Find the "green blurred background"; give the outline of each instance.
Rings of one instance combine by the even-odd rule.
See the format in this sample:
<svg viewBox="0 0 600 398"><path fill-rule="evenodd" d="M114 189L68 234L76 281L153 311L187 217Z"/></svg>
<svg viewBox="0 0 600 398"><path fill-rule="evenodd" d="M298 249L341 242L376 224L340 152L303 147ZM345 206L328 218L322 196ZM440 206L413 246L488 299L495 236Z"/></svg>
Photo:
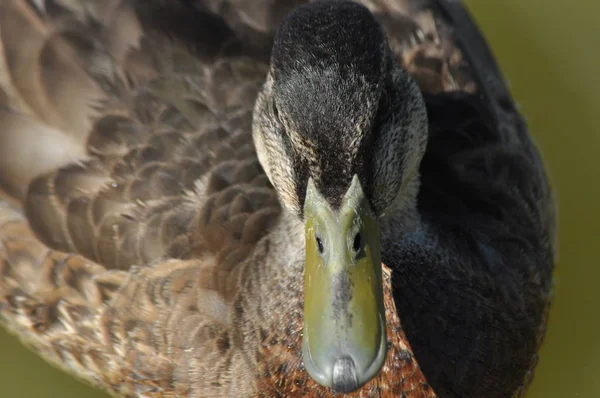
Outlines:
<svg viewBox="0 0 600 398"><path fill-rule="evenodd" d="M559 203L559 262L555 273L556 279L555 301L552 309L548 334L542 350L540 362L528 398L563 397L591 398L600 396L600 295L597 288L600 277L599 250L600 226L600 130L597 119L600 115L600 1L588 0L568 3L562 0L468 0L467 3L490 43L522 112L527 118L531 131L542 150ZM16 339L0 330L0 397L63 397L106 397L106 395L89 388L50 366L21 346Z"/></svg>

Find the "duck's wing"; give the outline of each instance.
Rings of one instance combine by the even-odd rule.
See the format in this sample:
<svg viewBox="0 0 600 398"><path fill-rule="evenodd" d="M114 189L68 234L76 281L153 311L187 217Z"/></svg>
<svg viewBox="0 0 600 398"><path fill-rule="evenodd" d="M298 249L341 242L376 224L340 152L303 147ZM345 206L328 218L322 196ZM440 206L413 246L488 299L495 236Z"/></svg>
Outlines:
<svg viewBox="0 0 600 398"><path fill-rule="evenodd" d="M190 396L217 394L223 384L239 386L241 392L253 382L254 374L238 372L235 382L220 380L244 358L232 358L228 332L232 328L228 304L240 289L239 266L279 213L279 203L256 159L250 133L251 117L256 92L264 80L267 68L216 14L173 1L45 1L1 0L0 17L2 107L0 111L0 180L3 191L0 207L0 311L2 322L49 360L116 394ZM199 367L211 363L210 370Z"/></svg>
<svg viewBox="0 0 600 398"><path fill-rule="evenodd" d="M492 397L523 396L530 382L537 359L537 354L545 332L551 294L555 238L555 208L542 160L491 53L470 15L458 0L412 2L426 12L418 14L432 22L421 28L435 27L413 46L404 59L424 92L430 124L428 146L420 168L420 189L417 204L424 228L402 237L402 225L394 225L393 218L382 235L382 258L393 270L393 284L396 307L411 346L428 381L441 397ZM382 0L382 4L401 3Z"/></svg>

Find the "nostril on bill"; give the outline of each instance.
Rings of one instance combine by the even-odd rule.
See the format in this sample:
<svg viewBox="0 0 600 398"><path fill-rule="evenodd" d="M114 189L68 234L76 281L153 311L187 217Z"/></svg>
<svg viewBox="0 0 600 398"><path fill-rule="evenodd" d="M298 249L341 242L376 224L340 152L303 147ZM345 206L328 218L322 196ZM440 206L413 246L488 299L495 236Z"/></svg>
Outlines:
<svg viewBox="0 0 600 398"><path fill-rule="evenodd" d="M336 393L348 393L354 391L359 387L358 383L358 379L354 362L349 356L343 356L338 359L333 366L332 381L332 390Z"/></svg>

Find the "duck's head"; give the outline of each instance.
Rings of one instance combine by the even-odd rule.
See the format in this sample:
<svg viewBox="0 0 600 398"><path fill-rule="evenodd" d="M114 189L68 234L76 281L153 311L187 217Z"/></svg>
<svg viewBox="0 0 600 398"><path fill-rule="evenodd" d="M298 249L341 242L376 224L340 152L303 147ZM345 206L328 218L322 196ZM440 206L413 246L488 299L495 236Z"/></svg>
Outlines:
<svg viewBox="0 0 600 398"><path fill-rule="evenodd" d="M415 190L408 188L417 177L427 138L427 117L420 91L411 78L396 66L382 28L367 9L355 3L343 1L321 1L299 7L285 18L278 30L273 47L270 72L258 98L254 114L253 133L259 159L285 207L304 222L306 245L304 301L303 359L309 374L318 382L341 393L355 390L375 375L384 363L387 345L381 269L379 220L389 208L401 206Z"/></svg>

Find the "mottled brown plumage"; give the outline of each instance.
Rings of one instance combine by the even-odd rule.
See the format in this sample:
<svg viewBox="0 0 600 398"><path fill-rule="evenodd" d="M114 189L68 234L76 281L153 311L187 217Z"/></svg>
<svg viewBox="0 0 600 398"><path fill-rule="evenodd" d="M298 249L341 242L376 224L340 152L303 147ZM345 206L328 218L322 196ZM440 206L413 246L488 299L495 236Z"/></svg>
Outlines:
<svg viewBox="0 0 600 398"><path fill-rule="evenodd" d="M0 139L0 318L3 325L51 362L113 394L127 396L332 396L331 391L312 380L301 364L303 232L299 219L285 210L258 161L252 137L252 117L256 96L266 78L274 34L283 16L303 1L171 0L41 0L0 0L1 84ZM423 227L402 209L393 209L382 221L385 304L389 350L383 370L351 397L522 396L529 382L545 327L551 284L554 226L553 207L542 164L484 43L459 3L440 0L362 0L383 27L398 63L414 77L425 96L430 126L428 147L420 169L421 180L417 206Z"/></svg>

